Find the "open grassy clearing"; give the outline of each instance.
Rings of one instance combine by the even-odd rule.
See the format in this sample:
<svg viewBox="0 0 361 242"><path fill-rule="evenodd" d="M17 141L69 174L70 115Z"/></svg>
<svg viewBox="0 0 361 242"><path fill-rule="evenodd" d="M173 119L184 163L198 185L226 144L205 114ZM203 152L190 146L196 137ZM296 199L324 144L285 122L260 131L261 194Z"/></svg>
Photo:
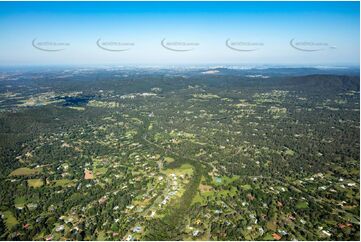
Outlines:
<svg viewBox="0 0 361 242"><path fill-rule="evenodd" d="M43 180L41 179L28 179L27 182L28 186L34 188L38 188L43 186L44 184Z"/></svg>
<svg viewBox="0 0 361 242"><path fill-rule="evenodd" d="M9 230L16 226L18 223L18 221L11 211L4 211L6 212L2 212L2 213L4 217L6 228Z"/></svg>
<svg viewBox="0 0 361 242"><path fill-rule="evenodd" d="M33 168L21 167L23 168L19 168L13 171L8 175L11 176L27 176L37 174L41 172L42 170L42 168L37 168L31 169Z"/></svg>

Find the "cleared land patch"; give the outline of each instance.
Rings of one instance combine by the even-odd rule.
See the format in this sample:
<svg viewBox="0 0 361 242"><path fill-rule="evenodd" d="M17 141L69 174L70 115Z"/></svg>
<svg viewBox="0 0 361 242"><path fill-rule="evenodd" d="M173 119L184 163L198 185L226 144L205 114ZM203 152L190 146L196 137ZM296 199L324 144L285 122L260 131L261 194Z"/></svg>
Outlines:
<svg viewBox="0 0 361 242"><path fill-rule="evenodd" d="M10 176L25 176L37 174L42 170L41 168L37 168L33 169L25 167L21 167L23 168L19 168L15 170L10 173Z"/></svg>
<svg viewBox="0 0 361 242"><path fill-rule="evenodd" d="M37 188L42 187L44 183L42 179L29 179L28 178L27 183L29 187Z"/></svg>
<svg viewBox="0 0 361 242"><path fill-rule="evenodd" d="M1 213L5 216L4 217L6 226L8 230L12 228L18 224L18 222L16 218L11 211L6 211Z"/></svg>

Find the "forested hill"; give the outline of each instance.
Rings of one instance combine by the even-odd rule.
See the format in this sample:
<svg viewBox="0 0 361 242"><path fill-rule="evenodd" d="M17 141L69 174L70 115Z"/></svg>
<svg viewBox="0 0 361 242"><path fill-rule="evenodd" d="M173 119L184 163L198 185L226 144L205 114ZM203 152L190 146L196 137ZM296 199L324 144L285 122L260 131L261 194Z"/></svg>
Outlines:
<svg viewBox="0 0 361 242"><path fill-rule="evenodd" d="M343 76L329 75L308 75L310 76L298 77L294 77L288 80L287 78L284 82L284 84L285 84L301 86L309 88L317 88L322 89L326 88L328 89L351 90L359 90L360 88L360 77L358 76L347 76L341 75Z"/></svg>

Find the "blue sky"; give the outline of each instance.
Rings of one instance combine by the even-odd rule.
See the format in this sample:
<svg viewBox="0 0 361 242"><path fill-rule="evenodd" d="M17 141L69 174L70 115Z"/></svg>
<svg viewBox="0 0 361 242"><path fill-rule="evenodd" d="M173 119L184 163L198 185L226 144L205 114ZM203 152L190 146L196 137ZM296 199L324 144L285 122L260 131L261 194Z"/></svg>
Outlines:
<svg viewBox="0 0 361 242"><path fill-rule="evenodd" d="M0 65L30 65L59 64L63 65L130 64L148 65L197 64L270 65L334 65L338 66L351 65L359 65L360 40L359 23L359 2L0 2ZM191 51L171 51L162 47L161 42L164 38L168 42L197 43ZM114 43L132 43L128 51L107 51L98 47L95 42L99 39L101 45L112 43L111 49L119 49ZM34 38L36 47L47 41L46 49L58 49L48 43L66 44L62 51L42 51L31 45ZM227 39L239 49L243 50L254 49L250 44L259 43L255 51L234 51L225 45ZM302 49L318 51L304 51L293 48L290 44L291 39ZM183 49L181 45L175 49Z"/></svg>

